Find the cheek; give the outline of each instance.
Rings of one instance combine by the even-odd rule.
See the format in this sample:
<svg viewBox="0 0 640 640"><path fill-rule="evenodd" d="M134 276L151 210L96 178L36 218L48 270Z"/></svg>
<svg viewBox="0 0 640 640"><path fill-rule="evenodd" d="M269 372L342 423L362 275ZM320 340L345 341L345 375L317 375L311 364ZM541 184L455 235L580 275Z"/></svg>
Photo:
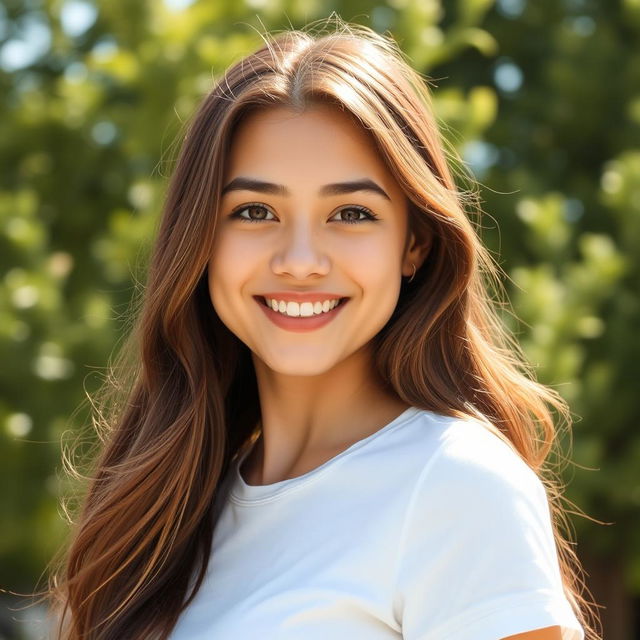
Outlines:
<svg viewBox="0 0 640 640"><path fill-rule="evenodd" d="M363 279L363 283L373 284L377 282L387 283L400 277L402 248L400 244L395 242L390 242L388 237L380 237L376 238L369 238L367 242L351 244L344 256L346 263L351 266L352 273L356 274Z"/></svg>
<svg viewBox="0 0 640 640"><path fill-rule="evenodd" d="M349 275L360 290L364 303L361 309L363 321L382 323L386 322L396 307L400 292L401 278L401 249L394 244L384 240L376 243L370 243L366 246L358 247L354 246L349 255Z"/></svg>
<svg viewBox="0 0 640 640"><path fill-rule="evenodd" d="M213 248L212 257L208 264L209 274L209 289L215 288L228 293L239 285L250 271L255 260L255 252L244 242L232 235L228 235L217 240Z"/></svg>
<svg viewBox="0 0 640 640"><path fill-rule="evenodd" d="M214 248L213 255L208 264L208 285L210 298L216 312L223 321L226 315L225 310L229 303L230 297L241 277L243 260L233 249L233 244L225 241L219 241Z"/></svg>

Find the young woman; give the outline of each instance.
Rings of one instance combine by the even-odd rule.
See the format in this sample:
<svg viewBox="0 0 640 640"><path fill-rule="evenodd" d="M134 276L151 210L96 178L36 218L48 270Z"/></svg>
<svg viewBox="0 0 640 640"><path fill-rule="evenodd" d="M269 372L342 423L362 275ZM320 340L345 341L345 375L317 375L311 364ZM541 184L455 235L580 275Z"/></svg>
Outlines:
<svg viewBox="0 0 640 640"><path fill-rule="evenodd" d="M58 604L61 638L202 640L211 638L477 640L598 638L589 623L590 610L579 590L579 562L558 528L560 493L544 462L557 440L552 409L568 420L568 409L556 392L537 383L497 316L487 288L499 273L464 211L474 199L455 185L422 78L407 63L391 41L363 27L343 24L329 33L285 32L232 67L204 100L188 130L168 191L138 323L121 355L121 371L131 371L132 381L118 384L127 393L103 417L107 433L53 597Z"/></svg>

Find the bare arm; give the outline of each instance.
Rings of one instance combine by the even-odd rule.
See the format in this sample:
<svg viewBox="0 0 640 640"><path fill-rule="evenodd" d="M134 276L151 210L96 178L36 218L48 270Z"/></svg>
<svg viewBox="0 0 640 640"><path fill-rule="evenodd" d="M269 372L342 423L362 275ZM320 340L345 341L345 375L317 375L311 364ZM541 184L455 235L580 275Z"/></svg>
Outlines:
<svg viewBox="0 0 640 640"><path fill-rule="evenodd" d="M506 638L501 639L503 640L562 640L561 627L556 625L519 634L509 636Z"/></svg>

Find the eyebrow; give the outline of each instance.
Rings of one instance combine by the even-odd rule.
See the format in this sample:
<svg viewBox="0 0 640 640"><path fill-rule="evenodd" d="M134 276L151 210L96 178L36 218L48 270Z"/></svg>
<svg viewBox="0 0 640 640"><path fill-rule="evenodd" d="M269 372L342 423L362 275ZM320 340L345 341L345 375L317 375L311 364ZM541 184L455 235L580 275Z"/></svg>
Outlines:
<svg viewBox="0 0 640 640"><path fill-rule="evenodd" d="M376 183L372 179L365 178L363 179L327 184L323 186L319 189L319 195L324 196L349 194L354 192L363 191L375 193L391 201L391 197ZM232 179L223 189L221 195L237 190L246 190L282 196L287 196L291 194L285 186L256 179L242 176Z"/></svg>

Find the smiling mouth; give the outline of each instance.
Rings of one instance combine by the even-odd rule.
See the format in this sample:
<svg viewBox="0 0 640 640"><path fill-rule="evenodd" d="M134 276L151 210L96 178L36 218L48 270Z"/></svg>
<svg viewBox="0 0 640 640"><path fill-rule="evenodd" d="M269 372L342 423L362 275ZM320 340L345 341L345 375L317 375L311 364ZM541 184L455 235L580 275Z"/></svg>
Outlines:
<svg viewBox="0 0 640 640"><path fill-rule="evenodd" d="M272 311L274 311L271 306L267 302L265 296L255 296L255 298L261 302L265 307ZM310 316L288 316L283 313L282 315L286 317L297 318L312 318L317 317L330 312L325 312L318 314L314 313ZM344 297L339 299L338 303L329 311L333 311L344 304L344 303L350 299L349 297ZM279 311L274 313L280 313Z"/></svg>

